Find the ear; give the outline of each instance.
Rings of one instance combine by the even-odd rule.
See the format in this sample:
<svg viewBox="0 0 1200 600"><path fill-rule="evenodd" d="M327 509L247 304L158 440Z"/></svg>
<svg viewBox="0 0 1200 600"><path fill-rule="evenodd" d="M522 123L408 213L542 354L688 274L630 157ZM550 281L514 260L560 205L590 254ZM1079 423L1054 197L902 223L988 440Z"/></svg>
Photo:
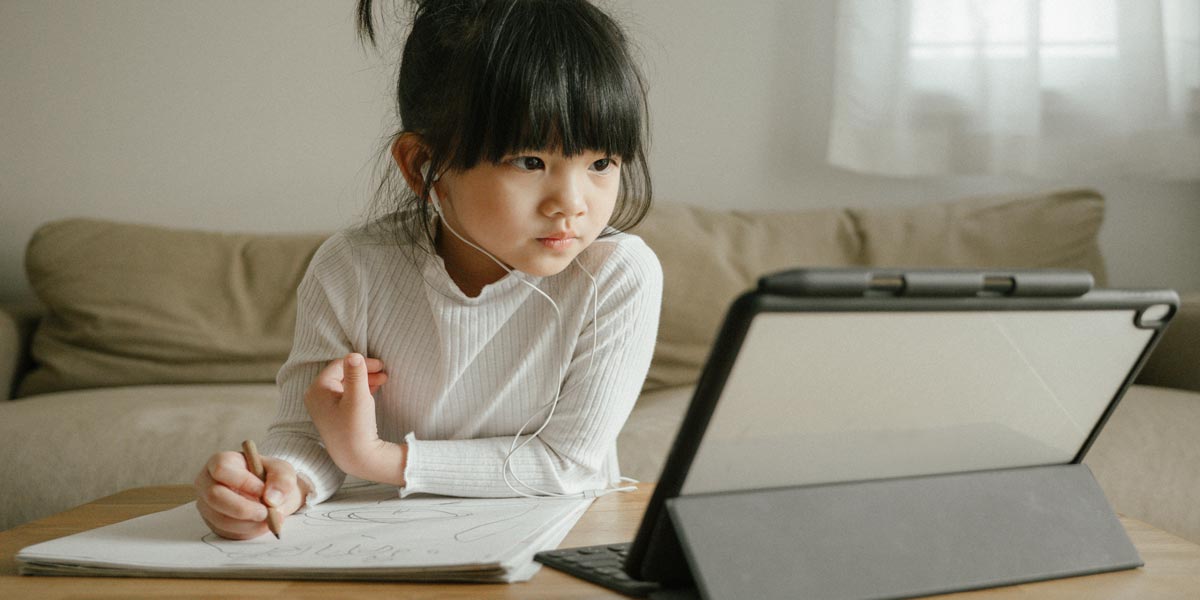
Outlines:
<svg viewBox="0 0 1200 600"><path fill-rule="evenodd" d="M420 197L424 188L424 180L421 168L429 159L429 153L418 133L406 132L400 135L393 143L391 147L391 153L394 160L401 171L409 187Z"/></svg>

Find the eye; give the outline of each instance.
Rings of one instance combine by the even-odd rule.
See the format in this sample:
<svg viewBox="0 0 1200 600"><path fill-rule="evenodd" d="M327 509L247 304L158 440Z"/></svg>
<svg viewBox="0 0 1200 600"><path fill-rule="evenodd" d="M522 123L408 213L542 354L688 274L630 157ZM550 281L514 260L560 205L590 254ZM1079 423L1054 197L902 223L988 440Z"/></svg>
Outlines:
<svg viewBox="0 0 1200 600"><path fill-rule="evenodd" d="M521 156L508 160L508 162L519 169L527 171L539 170L545 168L545 164L543 160L537 157L531 156Z"/></svg>
<svg viewBox="0 0 1200 600"><path fill-rule="evenodd" d="M595 161L591 164L591 169L596 172L601 173L605 173L614 170L619 166L616 160L610 157L606 157Z"/></svg>

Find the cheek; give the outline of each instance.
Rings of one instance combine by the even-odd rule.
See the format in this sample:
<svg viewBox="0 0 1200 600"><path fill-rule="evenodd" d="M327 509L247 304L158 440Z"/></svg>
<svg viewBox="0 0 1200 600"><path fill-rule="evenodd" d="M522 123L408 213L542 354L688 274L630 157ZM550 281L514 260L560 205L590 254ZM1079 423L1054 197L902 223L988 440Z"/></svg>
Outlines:
<svg viewBox="0 0 1200 600"><path fill-rule="evenodd" d="M463 191L471 196L469 202L470 214L461 216L464 220L469 219L472 223L487 229L494 227L499 224L505 223L515 218L516 208L511 200L511 191L504 186L494 183L480 182Z"/></svg>
<svg viewBox="0 0 1200 600"><path fill-rule="evenodd" d="M498 247L505 244L519 232L518 224L529 220L514 213L511 206L501 202L483 201L474 205L474 210L470 217L472 234L480 241L485 241L489 244Z"/></svg>
<svg viewBox="0 0 1200 600"><path fill-rule="evenodd" d="M619 179L614 182L603 186L598 189L598 193L591 209L600 220L607 224L615 208L620 189L619 183Z"/></svg>

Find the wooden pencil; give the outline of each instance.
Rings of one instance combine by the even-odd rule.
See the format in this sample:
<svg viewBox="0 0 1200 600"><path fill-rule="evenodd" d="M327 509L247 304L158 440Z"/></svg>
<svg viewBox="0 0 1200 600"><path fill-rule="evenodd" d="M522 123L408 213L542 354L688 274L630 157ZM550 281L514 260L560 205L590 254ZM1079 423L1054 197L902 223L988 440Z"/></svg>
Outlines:
<svg viewBox="0 0 1200 600"><path fill-rule="evenodd" d="M252 440L245 440L242 445L243 453L247 461L248 466L253 473L262 481L266 482L266 475L265 470L255 444ZM282 525L282 521L278 511L275 507L267 506L267 525L272 534L279 540Z"/></svg>

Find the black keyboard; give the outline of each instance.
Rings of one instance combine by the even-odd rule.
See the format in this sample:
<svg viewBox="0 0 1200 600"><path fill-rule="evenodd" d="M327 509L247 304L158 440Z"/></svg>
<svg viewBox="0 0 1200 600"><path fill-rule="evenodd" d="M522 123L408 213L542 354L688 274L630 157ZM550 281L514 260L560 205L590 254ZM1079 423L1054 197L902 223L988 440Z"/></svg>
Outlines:
<svg viewBox="0 0 1200 600"><path fill-rule="evenodd" d="M621 543L544 551L535 555L535 560L548 566L629 596L644 597L659 589L659 584L632 579L625 572L623 567L630 543Z"/></svg>

